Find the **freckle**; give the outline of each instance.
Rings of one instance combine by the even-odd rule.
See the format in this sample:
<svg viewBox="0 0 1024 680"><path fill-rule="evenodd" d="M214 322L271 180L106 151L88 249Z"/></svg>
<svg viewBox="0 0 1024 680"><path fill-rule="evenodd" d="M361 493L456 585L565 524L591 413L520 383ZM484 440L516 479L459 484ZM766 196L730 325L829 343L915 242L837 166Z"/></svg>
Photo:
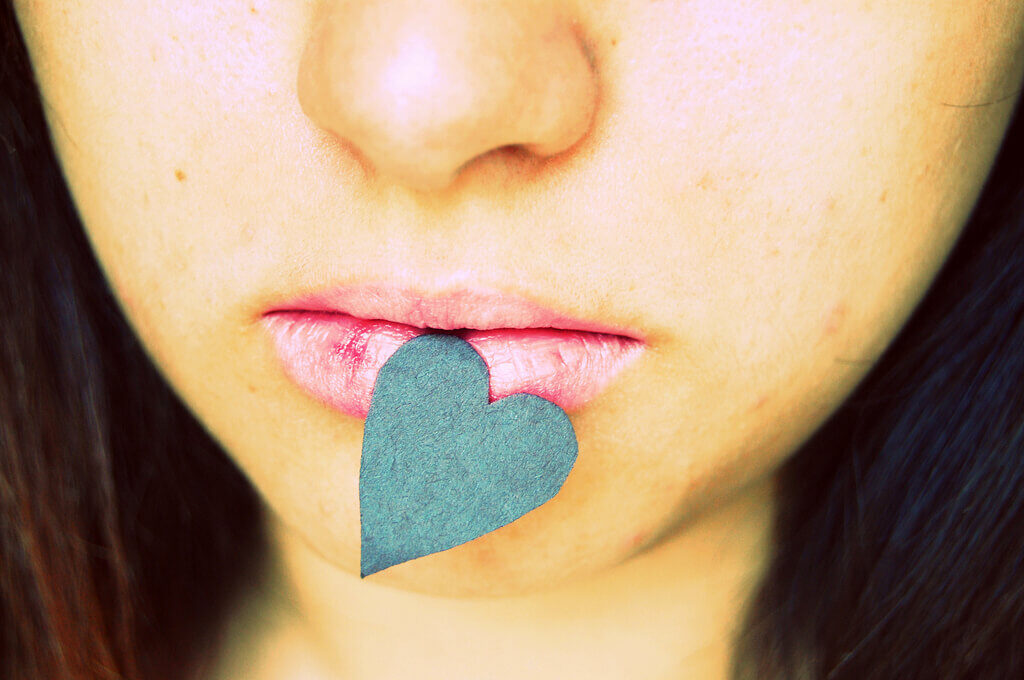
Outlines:
<svg viewBox="0 0 1024 680"><path fill-rule="evenodd" d="M697 183L697 186L701 189L706 190L710 190L713 186L714 183L712 178L711 173L705 173Z"/></svg>
<svg viewBox="0 0 1024 680"><path fill-rule="evenodd" d="M618 39L616 38L612 38L611 41L611 46L617 46L618 42Z"/></svg>
<svg viewBox="0 0 1024 680"><path fill-rule="evenodd" d="M750 409L751 412L756 411L760 409L767 403L768 399L768 395L762 395L755 403Z"/></svg>
<svg viewBox="0 0 1024 680"><path fill-rule="evenodd" d="M257 14L257 11L255 7L254 6L250 6L250 13L253 14Z"/></svg>
<svg viewBox="0 0 1024 680"><path fill-rule="evenodd" d="M825 205L827 212L831 213L835 211L837 203L835 197L829 197Z"/></svg>
<svg viewBox="0 0 1024 680"><path fill-rule="evenodd" d="M249 245L253 243L256 237L256 229L252 224L246 223L239 232L240 240L243 245Z"/></svg>
<svg viewBox="0 0 1024 680"><path fill-rule="evenodd" d="M186 178L186 174L180 169L176 169L174 174L175 174L176 179L180 182L184 182Z"/></svg>
<svg viewBox="0 0 1024 680"><path fill-rule="evenodd" d="M843 324L848 313L848 309L846 303L840 302L832 308L826 320L824 331L824 335L829 336L834 335Z"/></svg>
<svg viewBox="0 0 1024 680"><path fill-rule="evenodd" d="M883 191L879 197L879 202L884 204L887 200L887 191Z"/></svg>

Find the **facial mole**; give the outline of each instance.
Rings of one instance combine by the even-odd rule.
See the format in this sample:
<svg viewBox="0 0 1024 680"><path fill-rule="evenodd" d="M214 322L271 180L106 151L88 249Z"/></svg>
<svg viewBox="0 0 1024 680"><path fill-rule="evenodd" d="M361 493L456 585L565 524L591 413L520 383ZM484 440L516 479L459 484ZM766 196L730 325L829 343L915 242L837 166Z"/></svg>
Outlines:
<svg viewBox="0 0 1024 680"><path fill-rule="evenodd" d="M176 178L180 182L184 182L186 179L186 174L180 169L176 169L174 173Z"/></svg>

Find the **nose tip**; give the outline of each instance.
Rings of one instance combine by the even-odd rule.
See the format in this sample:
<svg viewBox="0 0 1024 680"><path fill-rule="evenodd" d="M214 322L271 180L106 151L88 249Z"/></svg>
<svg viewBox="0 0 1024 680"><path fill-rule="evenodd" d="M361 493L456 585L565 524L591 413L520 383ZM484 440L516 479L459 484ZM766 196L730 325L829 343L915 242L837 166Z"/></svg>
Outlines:
<svg viewBox="0 0 1024 680"><path fill-rule="evenodd" d="M558 10L557 2L526 2L522 0L442 2L395 0L372 2L336 2L329 8L314 27L299 66L299 101L311 121L349 142L377 172L414 189L432 191L447 188L472 161L502 147L518 147L541 159L560 154L582 140L591 125L597 98L597 80L583 43L571 20Z"/></svg>

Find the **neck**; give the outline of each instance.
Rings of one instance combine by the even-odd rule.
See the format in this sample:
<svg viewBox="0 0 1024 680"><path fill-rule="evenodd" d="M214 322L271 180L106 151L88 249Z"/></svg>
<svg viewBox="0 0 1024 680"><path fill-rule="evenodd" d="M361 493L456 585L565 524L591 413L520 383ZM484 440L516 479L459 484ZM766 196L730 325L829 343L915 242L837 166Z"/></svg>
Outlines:
<svg viewBox="0 0 1024 680"><path fill-rule="evenodd" d="M727 679L734 635L738 632L746 604L763 573L770 547L770 528L773 504L770 480L765 479L710 509L652 547L613 568L553 590L522 596L487 599L451 599L406 592L365 582L328 564L287 528L273 523L270 528L274 550L265 583L241 611L228 638L223 677L307 678L325 680L408 677L455 680L486 677L494 680L567 677L702 680Z"/></svg>

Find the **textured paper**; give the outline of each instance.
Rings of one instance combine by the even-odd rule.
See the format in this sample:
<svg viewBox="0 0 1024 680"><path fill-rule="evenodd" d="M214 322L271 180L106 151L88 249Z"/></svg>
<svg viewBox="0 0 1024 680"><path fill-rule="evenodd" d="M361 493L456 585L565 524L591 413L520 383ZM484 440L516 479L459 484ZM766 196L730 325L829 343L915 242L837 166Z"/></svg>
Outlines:
<svg viewBox="0 0 1024 680"><path fill-rule="evenodd" d="M488 368L470 344L453 335L430 334L416 337L398 349L379 372L365 426L359 484L361 527L361 573L364 577L394 565L457 546L504 526L551 499L561 488L577 457L578 444L568 415L556 404L532 394L515 394L488 404Z"/></svg>

